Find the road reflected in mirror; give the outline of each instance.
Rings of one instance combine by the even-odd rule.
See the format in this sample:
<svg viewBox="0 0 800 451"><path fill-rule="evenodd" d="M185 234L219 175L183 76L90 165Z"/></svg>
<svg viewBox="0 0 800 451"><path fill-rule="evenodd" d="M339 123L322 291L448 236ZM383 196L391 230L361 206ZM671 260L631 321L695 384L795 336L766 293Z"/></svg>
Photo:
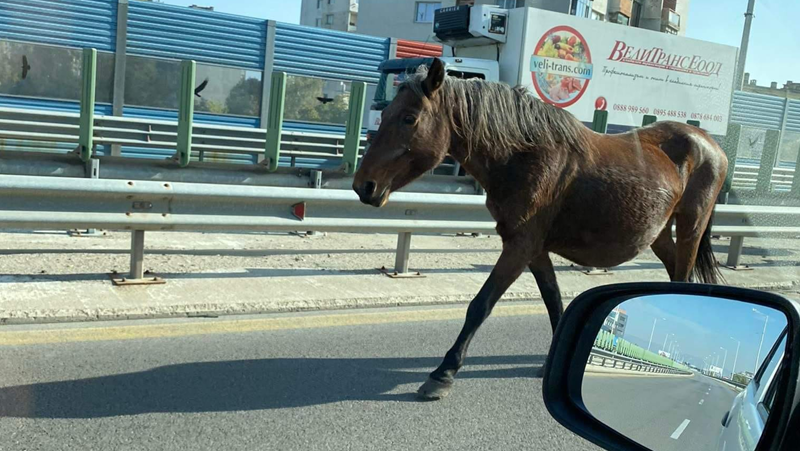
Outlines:
<svg viewBox="0 0 800 451"><path fill-rule="evenodd" d="M692 295L657 295L638 297L621 303L609 313L597 335L586 365L582 388L582 396L587 410L598 420L642 445L656 451L669 450L751 451L755 449L777 393L776 373L783 358L786 342L787 318L777 310L734 300Z"/></svg>

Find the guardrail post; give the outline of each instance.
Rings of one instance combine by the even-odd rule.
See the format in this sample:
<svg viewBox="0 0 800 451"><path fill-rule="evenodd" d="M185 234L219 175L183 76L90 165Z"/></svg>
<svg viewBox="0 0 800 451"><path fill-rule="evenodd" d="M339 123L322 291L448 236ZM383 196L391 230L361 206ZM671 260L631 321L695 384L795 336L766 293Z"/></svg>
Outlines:
<svg viewBox="0 0 800 451"><path fill-rule="evenodd" d="M343 168L346 174L351 175L355 174L358 161L361 132L366 95L366 83L362 82L352 82L351 87L344 145L343 160Z"/></svg>
<svg viewBox="0 0 800 451"><path fill-rule="evenodd" d="M144 236L144 230L136 230L132 232L132 244L130 270L130 278L134 280L143 279Z"/></svg>
<svg viewBox="0 0 800 451"><path fill-rule="evenodd" d="M642 121L642 126L646 126L653 123L657 122L657 116L651 115L644 115Z"/></svg>
<svg viewBox="0 0 800 451"><path fill-rule="evenodd" d="M93 158L85 163L85 174L86 178L95 179L100 179L100 162L97 158ZM76 229L68 232L69 235L74 237L89 236L96 236L101 235L97 230L93 228L88 228L85 233Z"/></svg>
<svg viewBox="0 0 800 451"><path fill-rule="evenodd" d="M100 175L100 162L97 158L93 158L88 162L86 167L88 174L87 173L88 178L95 179L99 179ZM97 235L98 233L96 229L91 228L87 230L87 235Z"/></svg>
<svg viewBox="0 0 800 451"><path fill-rule="evenodd" d="M409 232L403 232L398 235L398 242L396 254L395 271L401 274L407 273L410 254L410 247L412 234Z"/></svg>
<svg viewBox="0 0 800 451"><path fill-rule="evenodd" d="M309 187L315 189L322 189L322 175L323 175L322 171L316 170L311 170L310 173L310 178ZM315 231L307 231L307 236L316 236L320 234L319 232Z"/></svg>
<svg viewBox="0 0 800 451"><path fill-rule="evenodd" d="M733 236L730 241L727 256L726 266L732 269L736 269L740 267L740 258L743 250L744 236Z"/></svg>
<svg viewBox="0 0 800 451"><path fill-rule="evenodd" d="M724 193L729 193L732 187L732 183L734 175L738 149L741 137L742 125L738 124L729 123L727 133L722 143L722 147L728 160L728 170L722 191Z"/></svg>
<svg viewBox="0 0 800 451"><path fill-rule="evenodd" d="M144 277L144 265L143 267L145 230L134 230L131 234L131 248L130 271L128 277L116 278L112 279L115 285L123 286L128 285L139 285L164 284L165 280L158 277Z"/></svg>
<svg viewBox="0 0 800 451"><path fill-rule="evenodd" d="M689 120L688 119L687 124L690 125L700 128L700 121L694 120Z"/></svg>
<svg viewBox="0 0 800 451"><path fill-rule="evenodd" d="M757 194L768 194L771 190L771 182L776 159L778 155L778 151L780 142L780 131L776 130L767 130L758 173L756 187Z"/></svg>
<svg viewBox="0 0 800 451"><path fill-rule="evenodd" d="M595 110L594 113L592 125L592 130L598 133L606 133L607 129L608 121L608 111L602 110Z"/></svg>
<svg viewBox="0 0 800 451"><path fill-rule="evenodd" d="M409 264L410 248L412 233L410 232L402 232L398 234L398 241L396 253L395 267L393 272L389 272L382 269L387 276L397 278L424 277L419 272L409 273Z"/></svg>
<svg viewBox="0 0 800 451"><path fill-rule="evenodd" d="M192 60L182 61L181 76L181 84L179 96L179 110L177 144L177 158L181 167L186 167L190 161L192 145L192 133L194 106L194 93L196 77L196 62Z"/></svg>
<svg viewBox="0 0 800 451"><path fill-rule="evenodd" d="M87 162L91 159L93 150L93 134L96 86L97 58L97 50L92 48L83 49L82 78L79 129L79 144L78 148L82 161Z"/></svg>
<svg viewBox="0 0 800 451"><path fill-rule="evenodd" d="M285 96L287 76L286 72L272 72L271 79L270 95L265 154L265 161L268 171L273 172L278 169L280 154L280 148L282 133L282 126L284 115Z"/></svg>
<svg viewBox="0 0 800 451"><path fill-rule="evenodd" d="M794 175L793 175L791 191L792 196L796 197L800 197L800 145L798 145L798 154L796 162Z"/></svg>

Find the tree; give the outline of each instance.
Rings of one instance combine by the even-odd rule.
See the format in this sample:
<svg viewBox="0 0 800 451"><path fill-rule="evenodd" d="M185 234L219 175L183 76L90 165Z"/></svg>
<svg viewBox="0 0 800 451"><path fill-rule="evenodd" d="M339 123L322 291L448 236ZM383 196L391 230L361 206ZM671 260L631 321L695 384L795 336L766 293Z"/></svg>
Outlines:
<svg viewBox="0 0 800 451"><path fill-rule="evenodd" d="M226 101L226 109L228 114L232 114L248 116L258 116L261 97L261 80L254 78L248 78L241 81L235 86L231 90Z"/></svg>
<svg viewBox="0 0 800 451"><path fill-rule="evenodd" d="M342 124L346 122L349 105L349 95L340 95L335 97L334 101L323 104L316 98L321 96L326 81L322 79L299 76L289 76L287 80L284 119L289 120Z"/></svg>
<svg viewBox="0 0 800 451"><path fill-rule="evenodd" d="M178 109L178 97L181 79L180 65L176 62L142 57L135 57L129 56L126 69L125 94L125 104L150 107L170 109Z"/></svg>

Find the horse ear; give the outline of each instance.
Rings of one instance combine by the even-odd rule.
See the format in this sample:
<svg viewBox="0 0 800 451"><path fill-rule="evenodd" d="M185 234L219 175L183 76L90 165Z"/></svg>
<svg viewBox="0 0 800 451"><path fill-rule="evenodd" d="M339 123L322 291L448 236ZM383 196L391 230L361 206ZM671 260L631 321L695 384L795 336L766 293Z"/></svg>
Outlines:
<svg viewBox="0 0 800 451"><path fill-rule="evenodd" d="M427 97L431 97L443 84L445 75L445 70L443 62L438 58L434 58L434 59L425 79L422 84L423 90Z"/></svg>

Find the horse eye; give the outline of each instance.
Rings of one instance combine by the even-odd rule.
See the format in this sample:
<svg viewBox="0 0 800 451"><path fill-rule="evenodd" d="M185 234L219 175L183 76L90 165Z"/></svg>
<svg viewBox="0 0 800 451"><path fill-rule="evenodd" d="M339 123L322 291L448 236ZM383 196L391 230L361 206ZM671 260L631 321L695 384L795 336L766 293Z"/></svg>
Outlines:
<svg viewBox="0 0 800 451"><path fill-rule="evenodd" d="M416 119L415 117L411 115L408 115L404 117L403 121L405 124L412 125L416 123Z"/></svg>

